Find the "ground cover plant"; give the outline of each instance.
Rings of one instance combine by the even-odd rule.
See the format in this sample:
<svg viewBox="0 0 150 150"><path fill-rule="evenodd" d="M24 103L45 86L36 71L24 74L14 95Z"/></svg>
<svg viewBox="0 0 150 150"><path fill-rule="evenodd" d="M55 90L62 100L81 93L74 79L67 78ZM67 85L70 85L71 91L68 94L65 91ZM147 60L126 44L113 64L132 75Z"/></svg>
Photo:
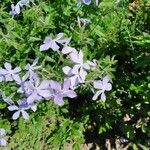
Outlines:
<svg viewBox="0 0 150 150"><path fill-rule="evenodd" d="M150 29L149 25L150 19L150 2L147 0L80 0L81 1L73 0L20 0L5 0L0 2L0 149L17 150L34 149L32 150L67 149L79 150L82 149L115 149L119 150L123 149L146 150L150 148L150 112L149 108L150 92ZM93 143L89 146L85 147L87 143Z"/></svg>

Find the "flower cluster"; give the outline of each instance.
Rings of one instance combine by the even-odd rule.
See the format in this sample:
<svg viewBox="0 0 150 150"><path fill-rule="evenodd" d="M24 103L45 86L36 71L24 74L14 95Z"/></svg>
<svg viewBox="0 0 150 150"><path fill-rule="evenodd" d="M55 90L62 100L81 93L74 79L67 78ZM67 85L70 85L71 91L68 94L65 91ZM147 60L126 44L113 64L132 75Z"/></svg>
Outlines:
<svg viewBox="0 0 150 150"><path fill-rule="evenodd" d="M82 83L85 83L86 81L86 76L87 76L89 71L92 71L96 69L97 65L96 61L95 59L91 61L87 60L86 62L84 59L83 51L81 50L78 52L75 48L68 46L69 42L70 42L71 38L67 38L61 39L62 38L64 34L63 33L59 33L57 36L57 38L53 40L52 38L46 37L43 44L40 47L40 51L42 51L47 50L51 48L54 51L56 51L56 46L58 51L64 55L64 54L69 56L66 58L69 58L72 64L72 66L64 66L62 69L65 75L66 75L66 79L70 80L70 88L74 90L75 89ZM110 80L108 76L105 76L101 82L101 80L97 80L93 81L93 85L95 89L98 89L95 94L93 98L93 100L95 100L97 99L99 95L101 95L101 99L104 101L106 100L105 91L110 91L112 87L110 82L109 82ZM62 49L61 50L59 44L61 44ZM47 38L49 39L48 42L46 42L47 40Z"/></svg>
<svg viewBox="0 0 150 150"><path fill-rule="evenodd" d="M45 51L51 49L58 52L62 55L67 55L67 58L71 61L70 66L63 66L62 70L66 76L65 77L63 83L59 83L58 81L52 80L41 80L38 74L38 70L42 67L38 65L37 66L39 58L35 59L32 64L27 64L24 69L19 68L21 67L15 67L14 70L12 66L9 62L4 63L4 68L0 68L0 81L6 82L10 82L15 81L18 86L17 93L23 94L21 99L14 102L12 99L13 96L7 97L3 91L2 93L2 97L4 101L8 104L8 110L14 112L12 118L14 120L18 119L21 114L25 120L29 119L29 115L27 111L31 109L34 113L37 109L38 102L45 100L53 100L55 104L60 106L64 105L64 98L68 97L69 98L74 98L78 95L74 90L78 88L82 84L87 82L86 76L87 78L88 73L96 69L97 67L97 63L95 59L91 61L84 59L84 55L82 50L78 51L74 48L69 45L71 38L63 38L64 34L60 33L53 39L50 37L46 37L43 43L40 47L40 51ZM93 100L97 100L100 95L102 101L105 101L106 99L105 91L110 91L112 88L112 86L108 77L109 76L105 76L102 80L93 80L91 83L94 89L94 93ZM21 77L20 75L22 69L26 73Z"/></svg>

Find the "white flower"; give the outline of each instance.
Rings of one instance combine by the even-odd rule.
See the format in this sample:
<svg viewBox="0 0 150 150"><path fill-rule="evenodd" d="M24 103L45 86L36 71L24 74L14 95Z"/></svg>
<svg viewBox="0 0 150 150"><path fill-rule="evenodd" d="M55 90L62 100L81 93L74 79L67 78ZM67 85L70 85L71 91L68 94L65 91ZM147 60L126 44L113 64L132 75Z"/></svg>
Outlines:
<svg viewBox="0 0 150 150"><path fill-rule="evenodd" d="M94 88L99 90L97 91L96 92L92 99L95 100L97 99L100 94L101 96L101 100L104 101L106 100L106 96L104 92L106 91L110 91L112 88L112 86L110 82L109 84L109 80L108 76L105 76L102 81L100 80L94 81Z"/></svg>
<svg viewBox="0 0 150 150"><path fill-rule="evenodd" d="M5 79L7 83L7 81L11 81L15 80L17 82L21 81L20 80L20 78L18 74L21 70L21 68L19 67L17 67L14 69L13 70L11 64L6 62L4 65L5 67L5 69L2 69L1 67L0 72L0 76L3 76Z"/></svg>

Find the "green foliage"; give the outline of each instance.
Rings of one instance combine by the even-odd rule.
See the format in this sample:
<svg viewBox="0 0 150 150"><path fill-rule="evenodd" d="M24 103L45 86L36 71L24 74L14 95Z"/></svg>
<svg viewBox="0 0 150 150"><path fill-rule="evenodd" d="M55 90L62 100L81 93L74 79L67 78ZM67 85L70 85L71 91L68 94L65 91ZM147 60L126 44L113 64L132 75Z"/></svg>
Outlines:
<svg viewBox="0 0 150 150"><path fill-rule="evenodd" d="M21 66L23 69L27 63L33 61L36 57L40 58L41 69L40 74L43 79L54 79L62 82L64 75L62 72L62 67L68 64L64 56L49 50L43 53L39 51L39 47L43 42L44 38L49 35L53 37L60 32L64 32L66 37L72 37L71 46L78 50L82 49L85 55L85 59L98 59L98 69L90 73L87 78L90 80L100 78L107 74L112 78L113 86L113 90L107 93L107 99L105 103L99 101L91 101L93 93L90 91L91 85L85 83L81 88L77 89L79 94L76 99L65 101L65 105L61 108L53 104L52 100L39 104L38 111L34 113L30 112L30 119L26 122L21 117L17 122L11 119L12 113L8 111L7 106L0 97L0 128L5 128L7 132L8 145L7 149L21 150L28 149L32 150L67 149L68 147L71 149L80 150L82 146L90 137L88 133L93 133L96 140L100 138L104 140L108 138L124 137L126 140L125 144L128 144L130 148L135 150L140 149L147 150L150 146L150 110L149 112L150 101L150 28L149 24L150 20L150 7L146 5L147 1L139 6L139 9L134 12L128 11L129 0L121 0L117 3L113 0L102 0L97 8L94 4L88 6L83 5L78 9L76 0L50 0L36 1L28 7L24 7L20 15L12 19L9 13L11 2L17 3L14 1L6 0L0 2L0 66L3 66L4 62L10 62L15 66ZM16 89L16 84L12 83L0 83L0 87L1 91L5 91L8 96L14 93L14 100L21 98L15 93ZM77 21L77 16L85 18L90 18L92 23L79 28ZM92 128L88 128L90 125Z"/></svg>

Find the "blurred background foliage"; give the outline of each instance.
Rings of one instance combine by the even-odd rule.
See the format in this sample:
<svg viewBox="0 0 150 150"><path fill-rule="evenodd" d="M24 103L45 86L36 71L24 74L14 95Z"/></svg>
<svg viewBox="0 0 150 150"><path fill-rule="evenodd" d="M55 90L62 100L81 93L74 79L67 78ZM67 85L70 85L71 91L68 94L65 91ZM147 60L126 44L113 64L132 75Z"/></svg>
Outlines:
<svg viewBox="0 0 150 150"><path fill-rule="evenodd" d="M0 66L3 66L4 62L10 62L15 66L25 67L26 63L31 62L37 57L41 58L39 63L43 66L40 72L41 77L49 79L62 80L63 78L62 68L66 62L63 62L64 58L50 50L43 53L39 52L39 47L42 43L45 37L49 35L53 37L60 32L64 32L66 37L72 37L70 45L78 50L83 49L86 59L97 59L100 68L112 77L113 84L113 88L112 92L107 93L107 99L105 103L98 101L92 101L92 92L89 91L89 85L85 85L77 90L79 94L77 98L73 100L66 100L64 107L55 106L51 101L39 104L37 112L31 113L29 121L24 121L22 117L17 121L12 121L11 114L2 100L0 100L0 127L7 129L8 149L22 150L27 149L33 150L64 149L71 149L80 150L84 143L93 143L93 148L96 144L102 149L108 149L107 139L111 147L120 150L127 146L126 149L130 149L139 150L137 149L147 150L150 146L150 70L150 3L148 0L101 0L98 8L93 2L90 6L83 5L77 7L77 0L50 0L36 1L28 7L24 7L21 13L13 19L9 14L11 3L15 3L18 1L8 0L0 1ZM16 85L12 83L8 84L0 83L0 89L8 95L16 92ZM77 16L91 19L91 23L79 28L77 21ZM90 78L100 77L104 74L95 74ZM119 138L119 148L115 141Z"/></svg>

